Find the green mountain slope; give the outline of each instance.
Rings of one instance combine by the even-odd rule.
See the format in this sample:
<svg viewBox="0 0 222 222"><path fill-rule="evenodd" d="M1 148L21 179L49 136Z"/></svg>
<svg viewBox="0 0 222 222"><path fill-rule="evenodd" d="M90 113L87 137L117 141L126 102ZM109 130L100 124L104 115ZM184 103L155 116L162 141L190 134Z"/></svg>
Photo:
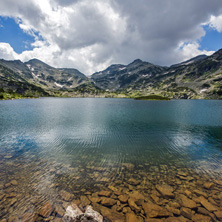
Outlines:
<svg viewBox="0 0 222 222"><path fill-rule="evenodd" d="M160 97L179 99L222 99L222 49L210 56L201 55L184 62L167 67L158 66L138 59L127 65L115 64L102 71L95 73L88 78L82 73L75 69L65 68L54 68L39 60L33 59L25 63L18 60L12 61L0 60L0 98L51 96L80 97L134 97L148 96L162 98Z"/></svg>
<svg viewBox="0 0 222 222"><path fill-rule="evenodd" d="M8 99L17 98L30 97L49 96L50 94L42 88L30 83L25 79L22 77L17 73L8 68L1 65L0 66L0 99Z"/></svg>
<svg viewBox="0 0 222 222"><path fill-rule="evenodd" d="M33 59L25 63L18 60L12 61L8 61L1 59L0 62L0 91L1 93L0 98L2 99L24 97L54 96L62 95L60 91L64 92L74 88L84 83L90 82L87 77L76 69L71 69L63 68L57 69L48 65L37 59Z"/></svg>
<svg viewBox="0 0 222 222"><path fill-rule="evenodd" d="M199 56L185 62L168 67L161 67L137 60L127 66L118 65L109 67L109 68L101 72L93 74L92 78L95 84L105 89L106 87L110 90L120 92L130 97L133 97L145 95L160 95L166 97L178 99L221 99L222 97L222 50L219 50L211 56Z"/></svg>
<svg viewBox="0 0 222 222"><path fill-rule="evenodd" d="M62 88L73 88L87 81L88 81L87 77L76 69L57 69L50 66L37 59L33 59L25 63L25 64L29 69L32 75L32 81L37 84L44 88L54 89L54 90Z"/></svg>
<svg viewBox="0 0 222 222"><path fill-rule="evenodd" d="M122 65L112 65L105 70L100 72L98 72L92 75L91 78L94 82L94 83L100 87L105 90L116 91L125 88L127 88L129 85L139 81L145 77L149 76L150 77L158 74L164 72L165 68L160 66L157 66L147 62L143 62L143 61L138 59L126 66Z"/></svg>

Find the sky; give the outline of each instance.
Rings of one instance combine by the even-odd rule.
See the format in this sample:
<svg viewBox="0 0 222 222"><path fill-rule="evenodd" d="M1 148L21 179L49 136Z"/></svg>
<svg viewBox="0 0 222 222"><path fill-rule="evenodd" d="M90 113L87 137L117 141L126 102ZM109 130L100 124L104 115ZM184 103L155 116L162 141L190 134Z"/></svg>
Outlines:
<svg viewBox="0 0 222 222"><path fill-rule="evenodd" d="M167 66L184 61L201 54L210 55L222 47L222 4L221 0L135 0L56 0L0 0L0 58L11 60L19 59L24 62L33 58L37 58L54 67L76 68L87 75L103 70L112 64L128 64L138 58L154 64Z"/></svg>

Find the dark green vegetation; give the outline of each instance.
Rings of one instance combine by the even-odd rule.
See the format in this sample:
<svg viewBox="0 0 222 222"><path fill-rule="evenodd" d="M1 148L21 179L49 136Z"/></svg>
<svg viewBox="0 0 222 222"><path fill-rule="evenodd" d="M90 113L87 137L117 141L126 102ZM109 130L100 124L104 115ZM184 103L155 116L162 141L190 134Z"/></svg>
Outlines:
<svg viewBox="0 0 222 222"><path fill-rule="evenodd" d="M36 97L43 96L76 97L121 97L134 98L149 95L158 95L165 98L176 99L222 99L222 49L210 56L202 55L181 63L167 67L158 66L138 59L128 65L112 65L103 71L95 73L89 78L82 73L75 69L54 68L36 59L33 59L25 63L17 60L13 61L0 60L0 98L6 99L11 98Z"/></svg>
<svg viewBox="0 0 222 222"><path fill-rule="evenodd" d="M136 97L133 99L138 100L170 100L170 98L165 97L157 95L150 95L146 96Z"/></svg>

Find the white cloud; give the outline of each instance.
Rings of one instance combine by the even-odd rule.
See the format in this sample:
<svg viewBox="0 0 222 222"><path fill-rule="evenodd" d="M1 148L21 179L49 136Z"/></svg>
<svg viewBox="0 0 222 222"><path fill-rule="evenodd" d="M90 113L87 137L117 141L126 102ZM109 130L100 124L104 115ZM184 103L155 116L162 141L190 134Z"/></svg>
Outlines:
<svg viewBox="0 0 222 222"><path fill-rule="evenodd" d="M4 43L0 42L0 58L3 58L7 60L13 60L18 59L18 54L14 52L13 48L7 43Z"/></svg>
<svg viewBox="0 0 222 222"><path fill-rule="evenodd" d="M222 32L222 15L218 16L214 16L212 15L208 24L210 27L218 31L218 32Z"/></svg>
<svg viewBox="0 0 222 222"><path fill-rule="evenodd" d="M183 43L179 44L178 48L175 50L175 54L179 54L181 57L181 61L187 60L196 56L199 55L203 54L208 55L208 56L213 54L214 52L215 51L210 51L202 50L198 49L201 47L200 46L198 42L190 42L186 43Z"/></svg>
<svg viewBox="0 0 222 222"><path fill-rule="evenodd" d="M0 56L4 58L18 58L25 61L35 57L55 67L72 67L77 68L86 74L90 74L94 72L105 68L112 63L122 63L126 64L137 58L157 64L162 65L168 65L188 59L199 54L208 54L213 53L199 50L198 40L206 34L202 26L203 23L208 23L217 30L221 31L221 16L219 16L222 11L221 0L215 0L211 2L207 0L201 0L197 1L189 0L137 0L139 1L131 0L126 1L114 0L80 0L22 0L18 1L12 0L0 1L0 15L7 16L20 19L19 26L27 33L35 37L35 42L31 45L35 48L33 50L25 51L18 55L13 50L9 45L2 47ZM39 33L40 39L36 33Z"/></svg>

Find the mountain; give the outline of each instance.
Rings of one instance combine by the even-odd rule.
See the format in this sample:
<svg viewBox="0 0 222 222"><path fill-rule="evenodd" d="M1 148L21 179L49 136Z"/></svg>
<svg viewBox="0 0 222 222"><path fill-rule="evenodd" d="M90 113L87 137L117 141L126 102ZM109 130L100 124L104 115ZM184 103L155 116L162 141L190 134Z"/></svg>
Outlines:
<svg viewBox="0 0 222 222"><path fill-rule="evenodd" d="M137 59L128 65L112 65L105 70L100 72L98 72L92 75L91 78L95 84L105 90L116 91L121 89L126 88L132 84L139 81L144 78L148 76L150 77L161 73L164 72L165 68L160 66L154 65L150 63Z"/></svg>
<svg viewBox="0 0 222 222"><path fill-rule="evenodd" d="M91 78L94 82L97 85L104 89L106 88L126 95L130 97L155 94L171 98L196 99L204 98L215 99L222 98L222 49L210 56L202 55L181 63L168 67L157 66L140 60L136 60L132 63L126 66L120 65L113 65L103 71L93 74Z"/></svg>
<svg viewBox="0 0 222 222"><path fill-rule="evenodd" d="M208 57L206 56L208 55L206 55L202 54L204 55L199 55L186 61L182 62L178 64L173 65L170 67L177 67L181 65L187 65L197 61L200 61Z"/></svg>
<svg viewBox="0 0 222 222"><path fill-rule="evenodd" d="M137 59L128 65L116 64L110 66L106 69L102 71L94 73L91 77L87 78L84 74L75 69L67 68L55 68L37 59L33 59L24 63L18 60L12 61L0 60L0 98L26 97L51 96L80 97L78 96L93 97L128 97L132 98L139 97L150 94L153 99L153 95L177 99L222 99L222 49L210 56L202 55L196 57L181 63L166 67L156 65Z"/></svg>
<svg viewBox="0 0 222 222"><path fill-rule="evenodd" d="M82 73L76 69L64 68L60 68L58 69L50 66L40 60L34 59L24 63L18 60L12 61L8 61L1 59L0 62L0 98L8 97L6 95L6 93L10 99L10 95L13 97L17 97L22 96L26 97L28 96L32 97L45 96L63 96L64 92L74 88L82 84L86 84L90 83L89 79ZM72 96L70 95L66 93L66 96Z"/></svg>
<svg viewBox="0 0 222 222"><path fill-rule="evenodd" d="M84 82L88 81L87 77L76 69L57 69L50 66L37 59L33 59L23 64L25 64L28 67L32 75L32 81L37 84L44 88L54 89L63 88L73 88Z"/></svg>
<svg viewBox="0 0 222 222"><path fill-rule="evenodd" d="M12 70L14 69L10 69L0 64L0 99L9 99L13 98L30 97L49 96L50 94L42 88L28 82L25 78L20 75L21 74ZM17 65L21 63L16 61L14 65Z"/></svg>

